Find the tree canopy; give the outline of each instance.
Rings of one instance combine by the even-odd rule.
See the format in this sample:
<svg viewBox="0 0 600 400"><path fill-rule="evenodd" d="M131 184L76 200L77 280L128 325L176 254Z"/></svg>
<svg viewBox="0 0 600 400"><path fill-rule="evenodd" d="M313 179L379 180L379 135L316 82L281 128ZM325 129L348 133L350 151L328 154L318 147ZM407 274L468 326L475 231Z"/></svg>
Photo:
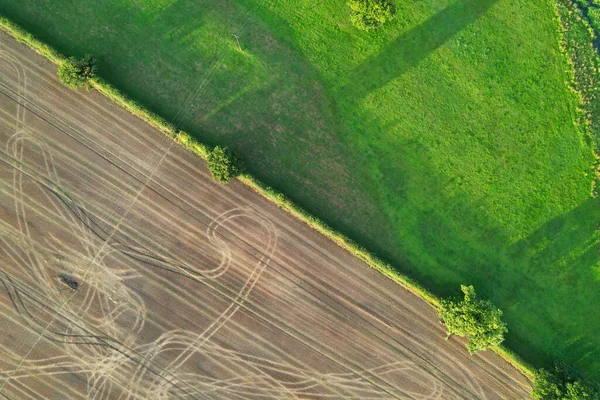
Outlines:
<svg viewBox="0 0 600 400"><path fill-rule="evenodd" d="M563 363L556 363L552 372L545 369L537 370L534 375L532 398L539 400L600 400L600 393L597 388L585 382L575 373L573 369L567 366Z"/></svg>
<svg viewBox="0 0 600 400"><path fill-rule="evenodd" d="M442 299L439 315L447 330L447 338L453 335L466 337L469 341L467 348L471 354L477 351L484 350L500 344L504 339L504 335L507 331L506 323L501 320L502 311L496 307L488 300L479 299L476 294L473 286L469 286L461 285L461 289L464 295L464 299Z"/></svg>
<svg viewBox="0 0 600 400"><path fill-rule="evenodd" d="M231 179L243 172L243 165L239 156L227 147L216 146L208 156L208 167L213 178L223 183L227 183Z"/></svg>
<svg viewBox="0 0 600 400"><path fill-rule="evenodd" d="M71 57L61 64L58 69L58 76L62 83L72 88L78 88L87 86L90 80L96 76L97 70L96 60L91 55L86 55L83 59L78 59Z"/></svg>
<svg viewBox="0 0 600 400"><path fill-rule="evenodd" d="M356 28L363 30L373 30L378 28L387 21L391 20L395 14L395 9L389 0L350 0L347 4L350 9L350 15L351 21Z"/></svg>

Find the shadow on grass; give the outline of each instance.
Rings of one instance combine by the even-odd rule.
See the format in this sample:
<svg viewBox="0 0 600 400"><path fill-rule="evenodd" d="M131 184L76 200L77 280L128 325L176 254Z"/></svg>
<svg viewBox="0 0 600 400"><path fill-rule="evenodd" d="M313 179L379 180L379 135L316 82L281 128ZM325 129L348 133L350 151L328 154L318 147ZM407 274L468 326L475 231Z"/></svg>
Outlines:
<svg viewBox="0 0 600 400"><path fill-rule="evenodd" d="M414 140L399 135L386 137L385 145L396 150L388 153L383 147L372 147L368 143L354 148L355 154L369 153L368 164L373 176L378 178L370 193L383 214L379 243L370 248L386 259L393 260L398 272L413 278L435 294L442 297L459 295L459 284L473 284L480 296L491 300L502 309L509 328L506 345L537 367L550 366L555 359L568 361L594 378L600 377L600 357L596 340L600 327L600 315L597 310L600 299L600 276L597 226L600 219L600 200L591 198L585 199L563 214L556 213L525 237L515 242L508 231L487 210L489 203L470 198L461 187L461 180L441 173L430 161L432 157L427 147ZM369 126L390 131L400 120L385 125L364 111L353 117L359 120L369 119ZM398 243L395 248L381 244Z"/></svg>
<svg viewBox="0 0 600 400"><path fill-rule="evenodd" d="M594 245L598 241L593 237L588 236L591 228L600 220L600 203L597 199L591 198L574 209L547 222L536 230L533 234L513 244L513 251L523 260L527 254L529 258L526 266L544 260L546 264L559 262L567 257L575 250L582 247L588 248L591 246L598 250ZM583 252L578 252L576 263L570 265L582 269L587 269L598 259L597 254L593 257L583 257ZM556 274L563 274L566 272L558 270ZM530 249L537 250L532 253Z"/></svg>
<svg viewBox="0 0 600 400"><path fill-rule="evenodd" d="M536 339L546 343L544 352L534 343L519 335L510 337L508 341L509 346L525 357L549 365L556 359L566 361L576 366L579 370L589 372L596 380L600 374L600 357L597 347L593 346L600 328L600 314L594 309L600 301L600 286L598 264L600 259L598 246L599 242L597 231L600 218L600 203L598 199L590 198L572 210L548 221L527 237L515 243L511 248L511 258L520 262L514 267L519 269L524 278L520 281L514 281L511 290L507 291L507 295L522 299L522 303L519 307L525 308L530 316L529 327L540 328L543 323L544 328Z"/></svg>
<svg viewBox="0 0 600 400"><path fill-rule="evenodd" d="M177 0L169 5L166 9L162 10L149 18L149 22L153 28L151 34L157 38L165 38L175 43L184 41L195 31L205 24L208 17L208 13L202 13L197 11L197 0Z"/></svg>
<svg viewBox="0 0 600 400"><path fill-rule="evenodd" d="M442 10L418 26L403 34L387 45L375 55L370 57L354 69L347 78L348 84L341 89L342 95L354 98L363 98L373 91L378 89L415 66L450 39L476 20L499 0L457 0L451 5ZM356 82L365 82L361 85L357 85Z"/></svg>

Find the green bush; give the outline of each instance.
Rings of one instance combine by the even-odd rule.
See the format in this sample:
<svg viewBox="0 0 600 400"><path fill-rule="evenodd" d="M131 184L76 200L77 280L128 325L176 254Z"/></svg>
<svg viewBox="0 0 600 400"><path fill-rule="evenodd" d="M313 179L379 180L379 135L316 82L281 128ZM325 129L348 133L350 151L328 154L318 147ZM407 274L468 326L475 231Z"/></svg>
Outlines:
<svg viewBox="0 0 600 400"><path fill-rule="evenodd" d="M86 55L83 59L78 59L71 57L61 64L58 69L58 77L63 84L72 88L88 87L89 81L96 76L97 70L96 61L91 55Z"/></svg>
<svg viewBox="0 0 600 400"><path fill-rule="evenodd" d="M553 372L542 369L538 370L534 374L532 397L539 400L600 400L600 394L598 389L584 382L573 370L562 363L556 363Z"/></svg>
<svg viewBox="0 0 600 400"><path fill-rule="evenodd" d="M213 178L223 183L227 183L232 178L237 176L243 172L243 165L239 156L227 147L216 146L209 154L207 160L209 169Z"/></svg>
<svg viewBox="0 0 600 400"><path fill-rule="evenodd" d="M392 19L395 14L395 9L389 0L350 0L347 4L350 9L350 14L351 21L356 28L363 30L373 30L378 28L387 21Z"/></svg>
<svg viewBox="0 0 600 400"><path fill-rule="evenodd" d="M507 332L506 324L501 320L502 311L497 308L488 300L482 300L477 297L473 286L469 286L461 285L461 289L464 294L464 299L445 299L441 301L441 306L439 310L439 315L447 330L447 338L453 335L466 337L469 341L467 348L471 354L477 351L484 350L498 345L504 341L504 333Z"/></svg>

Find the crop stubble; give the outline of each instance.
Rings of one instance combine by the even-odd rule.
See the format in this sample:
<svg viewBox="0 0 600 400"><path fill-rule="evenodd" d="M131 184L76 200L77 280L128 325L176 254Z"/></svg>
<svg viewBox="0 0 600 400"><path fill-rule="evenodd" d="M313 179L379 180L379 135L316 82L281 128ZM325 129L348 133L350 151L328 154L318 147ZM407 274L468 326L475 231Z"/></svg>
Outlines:
<svg viewBox="0 0 600 400"><path fill-rule="evenodd" d="M443 341L444 332L430 306L381 275L238 182L222 187L211 180L202 161L156 130L133 117L98 94L66 90L56 81L54 66L0 34L0 308L0 395L9 398L185 398L197 399L308 398L406 398L410 399L525 398L530 388L525 378L492 352L469 356L460 340Z"/></svg>

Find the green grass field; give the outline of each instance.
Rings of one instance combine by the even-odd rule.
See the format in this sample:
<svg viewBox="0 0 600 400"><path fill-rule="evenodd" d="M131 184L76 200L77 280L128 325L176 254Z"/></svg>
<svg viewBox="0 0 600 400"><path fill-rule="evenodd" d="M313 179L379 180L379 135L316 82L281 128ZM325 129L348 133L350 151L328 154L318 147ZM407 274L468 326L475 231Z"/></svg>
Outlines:
<svg viewBox="0 0 600 400"><path fill-rule="evenodd" d="M458 294L460 283L473 284L479 293L503 309L510 329L506 344L536 366L558 359L569 361L593 378L600 379L600 275L598 245L599 202L590 196L594 176L592 144L576 123L578 98L568 86L568 65L559 48L558 24L549 0L430 0L426 2L395 0L399 18L380 31L366 34L351 27L344 1L156 0L41 1L29 0L0 0L0 12L67 55L93 54L99 59L102 76L133 98L208 144L226 144L241 152L251 172L351 238L393 263L398 269L440 295Z"/></svg>

